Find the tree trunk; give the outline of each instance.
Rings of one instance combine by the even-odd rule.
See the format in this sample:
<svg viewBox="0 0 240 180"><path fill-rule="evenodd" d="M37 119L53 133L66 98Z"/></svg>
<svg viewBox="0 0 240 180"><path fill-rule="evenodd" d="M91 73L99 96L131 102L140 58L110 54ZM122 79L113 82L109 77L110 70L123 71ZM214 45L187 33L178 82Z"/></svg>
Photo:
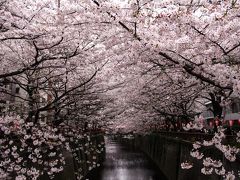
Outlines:
<svg viewBox="0 0 240 180"><path fill-rule="evenodd" d="M213 121L214 127L214 132L217 132L217 127L216 120L218 120L219 121L219 125L220 125L220 120L222 117L223 107L222 109L221 102L221 96L217 96L216 94L210 93L209 94L211 98L212 104L212 110L214 117L214 123Z"/></svg>

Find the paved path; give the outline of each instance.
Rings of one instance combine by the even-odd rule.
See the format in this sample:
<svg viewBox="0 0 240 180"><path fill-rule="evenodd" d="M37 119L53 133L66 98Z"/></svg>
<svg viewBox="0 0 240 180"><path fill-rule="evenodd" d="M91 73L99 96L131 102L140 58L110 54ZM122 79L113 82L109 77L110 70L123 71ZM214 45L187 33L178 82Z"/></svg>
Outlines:
<svg viewBox="0 0 240 180"><path fill-rule="evenodd" d="M87 178L89 180L166 180L166 179L156 167L144 154L140 152L135 150L131 150L131 149L125 146L124 146L117 142L109 139L106 139L106 158L102 166L102 167L96 169L91 172Z"/></svg>

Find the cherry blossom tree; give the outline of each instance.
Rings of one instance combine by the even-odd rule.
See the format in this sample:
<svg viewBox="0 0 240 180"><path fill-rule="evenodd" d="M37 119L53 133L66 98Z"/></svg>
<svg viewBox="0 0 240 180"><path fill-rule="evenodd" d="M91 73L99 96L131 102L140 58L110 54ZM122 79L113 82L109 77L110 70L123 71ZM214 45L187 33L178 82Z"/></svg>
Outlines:
<svg viewBox="0 0 240 180"><path fill-rule="evenodd" d="M135 0L124 3L113 1L84 0L80 2L75 0L42 1L36 0L8 1L0 1L0 37L1 55L0 81L7 79L10 83L19 85L26 93L26 97L18 97L27 103L28 110L22 116L30 123L34 122L31 129L37 128L40 114L44 112L51 114L56 125L72 120L81 121L81 125L89 121L95 124L113 124L112 128L147 129L165 120L171 121L173 125L179 120L189 121L200 112L198 108L202 98L212 101L214 116L221 118L225 103L230 95L239 95L240 83L239 60L239 1L235 0L228 1L206 0L197 1L193 0L170 1L166 0L159 1ZM47 102L41 103L40 97L47 94ZM11 92L1 91L7 95ZM1 168L1 173L7 170ZM108 119L103 123L104 118Z"/></svg>
<svg viewBox="0 0 240 180"><path fill-rule="evenodd" d="M71 111L79 110L74 105L78 103L83 111L80 115L89 114L94 118L98 116L97 111L103 107L103 101L100 99L99 92L102 87L96 83L96 74L101 71L105 63L105 56L101 53L104 48L102 44L105 38L103 31L106 30L106 24L108 24L103 15L96 16L94 12L98 10L93 3L86 1L80 4L75 1L69 7L68 0L57 5L54 1L11 1L1 1L1 32L0 37L2 53L1 54L1 60L0 79L8 79L9 83L18 85L26 94L24 98L6 91L1 92L17 97L26 103L28 108L23 114L23 119L16 117L1 117L1 132L3 132L3 136L1 136L1 162L0 171L1 177L20 179L32 178L36 179L41 175L48 172L50 177L63 170L64 160L62 153L63 149L75 151L78 146L73 148L69 144L73 139L82 141L83 131L83 129L74 129L66 134L62 135L59 131L66 127L72 129L70 125L59 126L60 123L68 119L61 119L61 111L66 111L69 119L73 115ZM58 125L57 127L47 124L45 125L39 124L39 116L41 112L50 112L54 117L54 125ZM46 96L46 102L42 104L41 97ZM85 149L94 150L92 146L88 144ZM86 99L85 102L79 103L82 99ZM96 161L91 167L96 167ZM49 151L49 157L45 156ZM70 106L75 108L70 110ZM80 178L83 176L80 172ZM75 131L70 135L71 131Z"/></svg>
<svg viewBox="0 0 240 180"><path fill-rule="evenodd" d="M221 117L224 103L227 98L232 94L239 95L239 64L238 60L239 44L237 36L239 35L239 25L237 22L239 18L238 9L239 11L239 1L162 1L157 3L150 1L132 1L117 12L115 17L117 22L124 25L123 29L126 33L125 39L130 46L131 52L125 61L131 60L131 65L136 64L140 61L144 64L147 62L154 64L151 68L159 67L160 71L172 66L172 83L184 91L181 95L185 95L184 90L191 93L198 91L195 96L186 99L188 103L196 101L198 97L209 99L212 103L214 116ZM223 176L227 179L236 177L232 172L226 173L223 169L221 170L216 169L216 173ZM159 86L156 90L169 87L168 81L163 78L161 84L167 83L166 86ZM182 104L180 98L177 104L169 104L173 109ZM209 162L215 164L214 160L209 159L203 162L209 167ZM157 98L156 93L151 96L161 102L162 98ZM216 147L224 152L225 145ZM169 91L174 92L174 86L170 86ZM202 173L209 173L203 168ZM136 93L134 98L140 98L136 95L141 95ZM238 153L233 148L228 147L236 153ZM170 98L176 98L178 95L174 95ZM141 102L146 102L148 98L145 99ZM217 162L215 167L220 167ZM133 37L129 41L129 35ZM139 85L139 91L143 87ZM171 99L165 102L173 102ZM166 113L166 109L162 112Z"/></svg>

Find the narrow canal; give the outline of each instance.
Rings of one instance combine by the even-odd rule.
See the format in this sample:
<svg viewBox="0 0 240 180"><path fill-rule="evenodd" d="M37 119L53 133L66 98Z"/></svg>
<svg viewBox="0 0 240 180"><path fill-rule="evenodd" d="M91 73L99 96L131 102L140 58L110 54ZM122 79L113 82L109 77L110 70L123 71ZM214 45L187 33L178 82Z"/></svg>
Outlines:
<svg viewBox="0 0 240 180"><path fill-rule="evenodd" d="M90 173L86 180L167 180L160 171L148 157L143 153L125 146L109 138L106 138L106 157L104 162L102 166L90 172Z"/></svg>

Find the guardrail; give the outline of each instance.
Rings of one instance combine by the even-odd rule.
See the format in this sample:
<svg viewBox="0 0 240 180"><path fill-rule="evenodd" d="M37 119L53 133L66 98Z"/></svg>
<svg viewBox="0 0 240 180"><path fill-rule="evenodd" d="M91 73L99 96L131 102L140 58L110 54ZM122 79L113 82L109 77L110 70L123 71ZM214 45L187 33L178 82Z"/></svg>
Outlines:
<svg viewBox="0 0 240 180"><path fill-rule="evenodd" d="M160 135L169 137L178 138L190 141L201 140L209 140L213 138L214 134L199 133L189 132L175 132L163 131L159 131L161 132L157 132L156 134L160 134ZM226 140L232 140L236 138L236 135L226 135Z"/></svg>

